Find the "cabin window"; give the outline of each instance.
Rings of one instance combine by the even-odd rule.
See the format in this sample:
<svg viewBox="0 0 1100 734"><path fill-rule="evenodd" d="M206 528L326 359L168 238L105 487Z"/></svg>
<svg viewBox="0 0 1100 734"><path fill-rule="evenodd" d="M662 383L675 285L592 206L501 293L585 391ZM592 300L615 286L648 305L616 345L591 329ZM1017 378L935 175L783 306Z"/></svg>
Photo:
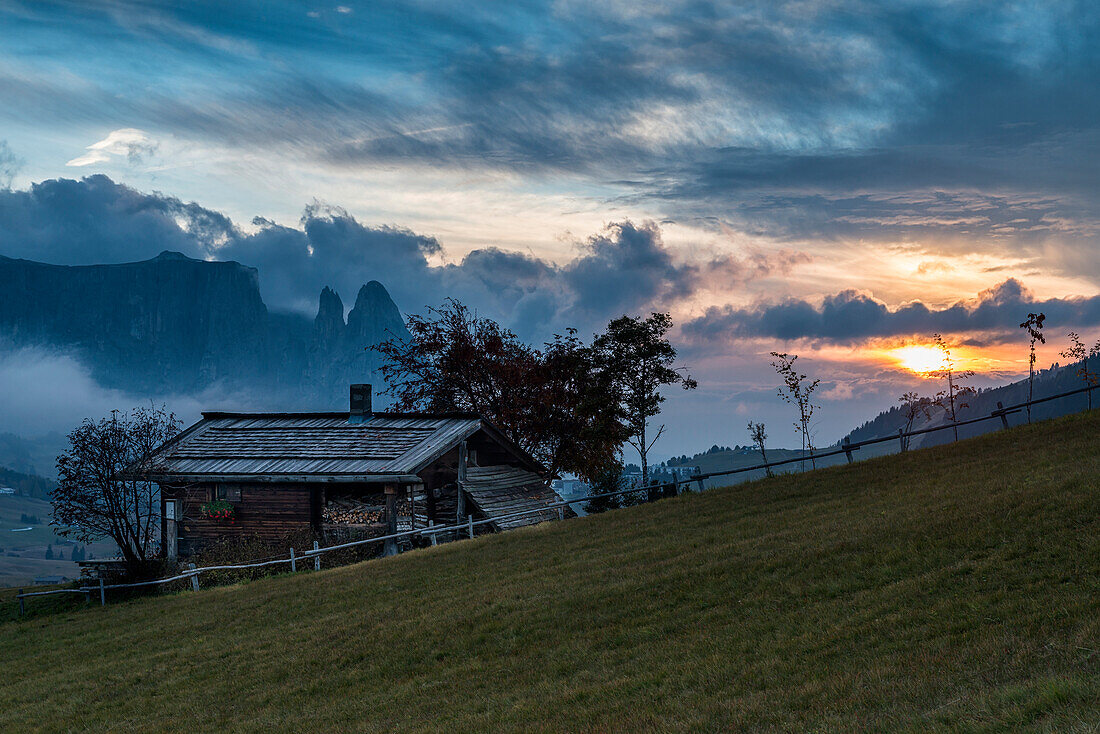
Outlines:
<svg viewBox="0 0 1100 734"><path fill-rule="evenodd" d="M214 487L213 499L218 500L222 500L230 502L239 502L241 499L241 489L239 485L218 483Z"/></svg>

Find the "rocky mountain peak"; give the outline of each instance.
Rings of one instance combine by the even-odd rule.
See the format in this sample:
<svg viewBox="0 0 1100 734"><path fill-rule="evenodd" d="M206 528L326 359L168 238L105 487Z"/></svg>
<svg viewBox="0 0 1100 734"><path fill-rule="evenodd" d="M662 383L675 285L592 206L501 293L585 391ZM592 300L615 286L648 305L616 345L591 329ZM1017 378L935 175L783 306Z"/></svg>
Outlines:
<svg viewBox="0 0 1100 734"><path fill-rule="evenodd" d="M392 335L405 333L404 323L399 310L382 284L377 281L371 281L360 288L354 306L348 315L346 332L349 340L366 344L375 344L388 338Z"/></svg>

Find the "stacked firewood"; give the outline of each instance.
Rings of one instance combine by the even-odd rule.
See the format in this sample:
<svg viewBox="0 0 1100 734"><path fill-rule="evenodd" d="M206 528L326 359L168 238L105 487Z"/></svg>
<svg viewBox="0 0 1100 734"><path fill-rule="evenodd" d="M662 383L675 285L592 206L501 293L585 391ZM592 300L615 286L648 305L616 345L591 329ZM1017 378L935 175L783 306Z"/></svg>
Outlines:
<svg viewBox="0 0 1100 734"><path fill-rule="evenodd" d="M323 511L323 524L368 524L385 522L385 509L384 505L371 504L367 502L345 497L329 498ZM398 518L412 518L413 505L408 501L397 501L396 506L396 511Z"/></svg>
<svg viewBox="0 0 1100 734"><path fill-rule="evenodd" d="M384 506L373 505L349 498L334 498L327 501L323 514L323 523L328 524L371 524L384 522L385 518Z"/></svg>

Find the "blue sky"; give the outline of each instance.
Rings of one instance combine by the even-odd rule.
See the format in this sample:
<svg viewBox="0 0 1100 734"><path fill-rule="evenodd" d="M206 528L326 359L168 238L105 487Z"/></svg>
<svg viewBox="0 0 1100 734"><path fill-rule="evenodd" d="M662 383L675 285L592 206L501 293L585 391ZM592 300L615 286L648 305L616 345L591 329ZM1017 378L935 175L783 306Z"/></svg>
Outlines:
<svg viewBox="0 0 1100 734"><path fill-rule="evenodd" d="M551 3L247 3L0 2L0 187L0 254L65 263L133 260L172 248L258 266L269 306L309 311L324 284L348 295L372 277L386 283L402 309L415 313L443 294L458 296L536 341L569 324L588 331L622 312L672 311L684 359L701 380L700 391L669 400L666 453L744 442L744 421L791 422L774 393L767 353L797 351L825 383L820 435L826 442L893 402L902 389L931 387L889 359L890 350L945 330L990 383L1027 372L1015 312L1041 302L1061 316L1052 330L1096 331L1100 262L1097 258L1100 10L1085 2L561 2Z"/></svg>

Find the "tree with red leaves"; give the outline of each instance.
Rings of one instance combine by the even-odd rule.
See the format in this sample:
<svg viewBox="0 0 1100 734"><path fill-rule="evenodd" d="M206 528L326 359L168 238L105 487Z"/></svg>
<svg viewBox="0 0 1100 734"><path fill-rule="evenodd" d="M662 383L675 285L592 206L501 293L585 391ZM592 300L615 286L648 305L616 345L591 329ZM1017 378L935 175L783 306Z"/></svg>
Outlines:
<svg viewBox="0 0 1100 734"><path fill-rule="evenodd" d="M567 472L592 480L618 465L619 449L628 436L616 382L593 350L576 337L575 330L556 336L540 350L523 343L516 335L490 319L479 317L458 301L450 298L441 308L430 308L425 316L410 315L406 323L411 338L392 337L374 348L385 358L381 371L397 411L474 412L484 416L509 438L548 468L552 476Z"/></svg>

